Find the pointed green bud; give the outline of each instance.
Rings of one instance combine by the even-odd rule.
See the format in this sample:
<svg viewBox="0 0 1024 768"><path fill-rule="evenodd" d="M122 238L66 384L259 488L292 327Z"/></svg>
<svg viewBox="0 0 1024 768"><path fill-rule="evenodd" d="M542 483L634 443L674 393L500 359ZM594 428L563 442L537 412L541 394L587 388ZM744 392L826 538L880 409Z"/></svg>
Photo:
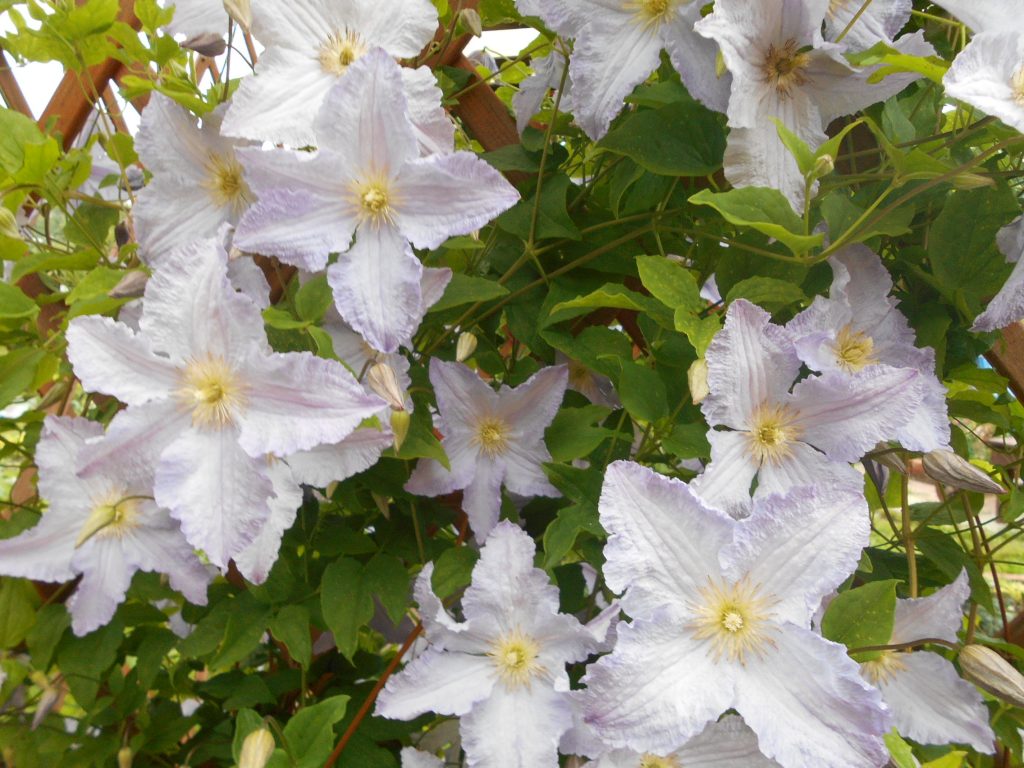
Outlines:
<svg viewBox="0 0 1024 768"><path fill-rule="evenodd" d="M960 651L959 661L963 677L994 696L1018 707L1024 707L1024 677L1010 664L991 648L976 644L968 644Z"/></svg>
<svg viewBox="0 0 1024 768"><path fill-rule="evenodd" d="M471 332L467 331L460 334L457 342L456 357L456 362L464 362L472 356L476 349L478 344L477 336Z"/></svg>
<svg viewBox="0 0 1024 768"><path fill-rule="evenodd" d="M243 742L239 758L238 768L264 768L272 755L276 745L273 735L269 729L261 728L248 734Z"/></svg>
<svg viewBox="0 0 1024 768"><path fill-rule="evenodd" d="M395 451L399 451L404 441L408 434L411 422L411 415L408 411L402 410L392 410L391 415L390 423L394 438Z"/></svg>

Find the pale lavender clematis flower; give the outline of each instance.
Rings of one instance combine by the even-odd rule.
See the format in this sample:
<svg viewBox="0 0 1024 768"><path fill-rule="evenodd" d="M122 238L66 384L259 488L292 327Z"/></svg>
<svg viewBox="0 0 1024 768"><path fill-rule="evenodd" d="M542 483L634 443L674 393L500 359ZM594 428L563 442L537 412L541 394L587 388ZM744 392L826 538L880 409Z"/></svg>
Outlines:
<svg viewBox="0 0 1024 768"><path fill-rule="evenodd" d="M437 11L428 0L257 0L253 4L253 33L266 47L253 76L243 80L233 99L224 124L225 134L286 144L295 147L314 145L324 137L313 131L314 121L329 91L349 70L351 66L375 47L383 48L391 57L408 58L416 56L430 40L437 27Z"/></svg>
<svg viewBox="0 0 1024 768"><path fill-rule="evenodd" d="M702 732L688 741L685 745L671 753L663 755L642 753L627 749L613 750L586 764L592 768L778 768L778 763L766 757L759 751L757 737L739 716L727 715L720 720L709 724Z"/></svg>
<svg viewBox="0 0 1024 768"><path fill-rule="evenodd" d="M422 286L423 266L410 247L435 248L450 236L472 232L515 203L519 193L494 169L468 151L419 157L401 85L400 67L379 48L363 56L331 91L315 123L320 149L315 153L248 150L242 154L250 183L261 199L241 220L233 242L244 250L271 254L311 272L325 268L329 253L341 252L340 259L327 270L337 306L343 318L377 350L390 353L409 341L425 311Z"/></svg>
<svg viewBox="0 0 1024 768"><path fill-rule="evenodd" d="M166 96L154 93L144 113L136 142L140 159L153 174L151 182L138 193L132 212L141 258L154 267L173 250L199 239L217 236L224 223L233 225L254 200L234 150L252 143L221 137L220 128L224 106L204 116L202 127L198 127L193 116Z"/></svg>
<svg viewBox="0 0 1024 768"><path fill-rule="evenodd" d="M865 0L830 0L825 20L825 38L832 42L849 27L841 42L854 51L866 50L880 41L891 45L910 18L913 7L913 0L872 0L861 13Z"/></svg>
<svg viewBox="0 0 1024 768"><path fill-rule="evenodd" d="M582 661L601 647L604 639L569 614L559 613L559 593L543 571L534 567L535 542L515 524L505 521L497 525L487 539L462 602L465 623L454 622L430 587L433 564L426 565L416 582L415 594L430 647L389 680L377 702L377 716L408 720L430 711L459 717L462 745L471 766L501 766L505 768L557 768L559 738L572 725L572 706L565 664Z"/></svg>
<svg viewBox="0 0 1024 768"><path fill-rule="evenodd" d="M528 126L532 118L538 113L545 98L551 90L557 91L562 81L563 72L568 63L567 57L558 47L553 47L547 56L532 59L530 63L534 72L519 84L518 91L512 96L512 104L516 119L517 129L521 135ZM567 78L558 103L561 112L572 112L571 91L571 80Z"/></svg>
<svg viewBox="0 0 1024 768"><path fill-rule="evenodd" d="M518 0L517 6L522 14L540 17L551 28L566 37L576 38L570 61L574 114L577 122L592 139L597 140L605 134L611 121L622 109L624 99L658 67L661 51L665 50L691 95L713 110L724 111L728 100L729 77L719 77L715 70L716 46L694 32L694 22L700 19L703 3L698 0L631 0L625 3L612 0L574 0L551 2L544 0Z"/></svg>
<svg viewBox="0 0 1024 768"><path fill-rule="evenodd" d="M556 415L567 385L566 366L545 367L517 388L503 386L496 392L473 371L463 364L444 362L432 357L429 373L437 401L444 448L450 461L450 471L433 459L420 459L405 488L408 492L426 496L436 496L463 489L463 506L478 542L485 539L499 519L502 485L519 495L557 497L559 493L546 478L541 465L552 460L544 442L544 431Z"/></svg>
<svg viewBox="0 0 1024 768"><path fill-rule="evenodd" d="M755 500L752 516L739 522L703 504L684 482L662 476L633 462L618 461L608 467L599 505L601 523L609 534L604 571L607 586L623 594L621 607L633 622L619 625L616 649L588 668L583 696L586 721L610 747L667 755L678 750L728 709L735 709L757 735L760 751L786 768L880 768L889 758L882 737L891 725L879 693L865 682L843 646L826 640L809 628L812 615L823 597L852 573L871 532L867 508L861 493L822 483Z"/></svg>
<svg viewBox="0 0 1024 768"><path fill-rule="evenodd" d="M406 747L401 750L400 756L402 768L444 768L445 764L443 760L435 755L410 747Z"/></svg>
<svg viewBox="0 0 1024 768"><path fill-rule="evenodd" d="M898 368L913 368L920 373L917 398L905 401L912 411L909 421L895 431L895 437L907 449L925 452L949 447L950 432L945 388L935 375L935 354L932 348L920 348L915 345L915 333L897 307L898 302L888 295L892 288L892 279L878 256L864 245L852 245L841 250L829 259L834 275L828 298L816 297L810 307L799 314L786 326L793 336L800 359L813 371L838 371L851 374L880 365Z"/></svg>
<svg viewBox="0 0 1024 768"><path fill-rule="evenodd" d="M13 538L0 541L0 574L50 581L68 581L82 573L82 579L68 603L74 633L82 636L109 622L119 604L123 602L135 571L166 572L173 588L181 591L192 603L206 605L206 587L211 577L194 553L174 520L152 500L152 472L120 462L106 461L88 478L76 476L74 467L102 444L103 425L80 418L47 417L36 453L40 493L49 506L36 526Z"/></svg>
<svg viewBox="0 0 1024 768"><path fill-rule="evenodd" d="M166 25L167 31L174 35L180 34L187 38L195 38L210 34L223 35L228 32L229 18L222 0L157 0L163 8L174 8L174 15L170 23Z"/></svg>
<svg viewBox="0 0 1024 768"><path fill-rule="evenodd" d="M771 117L777 119L813 149L828 139L823 129L838 116L847 115L892 96L920 76L912 73L891 75L876 85L867 82L873 70L853 68L842 55L845 46L822 41L821 28L830 0L716 0L714 13L697 22L695 31L718 42L733 82L727 111L730 130L725 157L725 176L736 187L756 186L778 188L798 210L802 210L807 185L791 153L783 146ZM901 38L894 46L907 53L928 55L934 52L919 33Z"/></svg>
<svg viewBox="0 0 1024 768"><path fill-rule="evenodd" d="M1024 259L1020 259L1024 251L1024 217L1020 217L999 231L997 237L997 245L1008 261L1015 264L1010 276L995 297L993 297L984 311L974 321L971 330L988 332L1003 328L1024 318Z"/></svg>
<svg viewBox="0 0 1024 768"><path fill-rule="evenodd" d="M882 440L893 438L909 421L917 405L919 372L912 369L875 366L850 374L832 369L794 384L802 365L791 332L770 322L770 314L742 299L731 304L723 328L714 338L706 353L710 394L700 405L710 427L711 461L704 473L693 481L693 488L708 502L739 518L750 510L752 480L758 478L754 499L800 486L831 481L860 489L863 478L849 465Z"/></svg>
<svg viewBox="0 0 1024 768"><path fill-rule="evenodd" d="M922 744L966 743L979 752L991 754L994 750L995 736L988 722L988 711L974 686L960 678L952 662L937 653L918 650L909 652L885 651L878 658L861 664L863 676L880 689L883 699L892 711L897 730L904 736ZM935 638L955 643L963 622L962 606L971 594L966 572L962 572L956 581L923 598L897 600L893 633L889 644L899 644L927 638Z"/></svg>
<svg viewBox="0 0 1024 768"><path fill-rule="evenodd" d="M381 409L383 401L365 393L343 365L305 353L274 353L268 345L259 308L245 295L235 292L227 277L226 255L214 240L205 240L173 253L147 284L139 333L109 318L93 316L73 319L67 332L68 356L84 388L116 397L128 406L113 419L102 449L90 451L81 470L89 476L113 458L131 464L155 464L155 498L180 523L187 539L222 568L257 537L270 512L267 500L274 494L266 454L282 457L346 439L361 422Z"/></svg>

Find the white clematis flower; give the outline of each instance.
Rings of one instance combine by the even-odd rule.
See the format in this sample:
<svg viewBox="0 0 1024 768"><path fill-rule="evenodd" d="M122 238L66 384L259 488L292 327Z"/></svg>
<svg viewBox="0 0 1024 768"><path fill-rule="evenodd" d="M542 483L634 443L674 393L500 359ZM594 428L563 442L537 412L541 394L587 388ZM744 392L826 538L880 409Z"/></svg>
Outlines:
<svg viewBox="0 0 1024 768"><path fill-rule="evenodd" d="M401 750L400 756L402 768L444 768L445 764L443 760L435 755L410 747L406 747Z"/></svg>
<svg viewBox="0 0 1024 768"><path fill-rule="evenodd" d="M725 177L736 187L756 186L778 188L797 210L802 210L807 188L796 162L781 141L771 117L777 119L814 150L827 139L824 128L837 117L849 114L894 95L919 76L915 74L892 74L877 85L866 82L873 70L853 68L842 55L845 46L822 41L821 28L830 0L717 0L712 14L697 22L695 29L700 34L717 41L733 81L727 112L730 129L725 157ZM934 52L919 33L901 38L895 46L908 54L928 55Z"/></svg>
<svg viewBox="0 0 1024 768"><path fill-rule="evenodd" d="M352 65L375 47L383 48L391 57L408 58L416 56L430 40L437 27L437 11L428 0L257 0L253 5L253 33L266 47L253 76L242 81L225 119L225 134L298 146L316 145L317 134L313 130L314 120L329 91L349 70Z"/></svg>
<svg viewBox="0 0 1024 768"><path fill-rule="evenodd" d="M960 677L951 661L936 653L916 649L908 652L885 651L877 658L860 665L865 678L880 689L883 699L892 710L897 730L904 736L922 744L966 743L979 752L991 754L994 750L995 736L988 722L989 713L975 687ZM889 644L899 644L927 638L935 638L954 643L963 624L962 606L971 593L965 570L954 582L924 598L897 600L893 633Z"/></svg>
<svg viewBox="0 0 1024 768"><path fill-rule="evenodd" d="M724 111L728 101L729 77L719 77L715 70L716 46L694 32L694 22L700 19L703 3L698 0L631 0L624 2L609 0L573 0L554 2L539 0L517 0L517 6L522 14L540 17L549 27L565 37L576 38L570 61L574 114L577 122L593 140L603 137L612 119L621 111L624 99L659 66L661 50L666 50L672 63L692 96L713 110Z"/></svg>
<svg viewBox="0 0 1024 768"><path fill-rule="evenodd" d="M234 225L254 199L235 153L236 148L252 143L221 137L220 128L224 105L203 117L202 128L198 127L194 116L167 97L154 92L144 113L135 145L141 160L154 176L149 184L139 192L132 213L141 256L148 265L157 266L172 251L199 239L217 236L224 224Z"/></svg>
<svg viewBox="0 0 1024 768"><path fill-rule="evenodd" d="M81 470L90 475L114 456L127 463L155 464L155 497L180 523L187 539L221 568L256 539L270 512L268 501L274 492L266 454L283 457L345 439L366 418L381 410L382 400L366 394L343 365L304 353L274 353L268 345L258 306L228 283L225 252L211 239L174 252L147 283L139 333L109 318L93 316L73 319L67 332L68 356L84 388L116 397L129 407L113 418L103 450L90 451Z"/></svg>
<svg viewBox="0 0 1024 768"><path fill-rule="evenodd" d="M546 478L541 465L552 459L544 443L544 431L554 418L564 396L568 375L565 365L544 368L517 388L503 386L496 392L467 366L431 358L429 373L437 401L444 447L450 462L450 471L433 459L420 459L405 488L409 493L433 497L463 489L463 506L477 540L482 543L499 520L502 485L519 495L558 497L559 493Z"/></svg>
<svg viewBox="0 0 1024 768"><path fill-rule="evenodd" d="M897 301L888 295L893 286L889 273L877 255L864 245L853 245L842 249L829 259L834 275L828 298L816 297L810 307L799 314L786 326L793 336L800 359L813 371L839 371L851 374L880 365L896 368L912 368L920 373L918 399L905 401L912 411L909 421L895 431L895 438L909 450L926 452L949 447L950 431L945 388L935 375L935 354L933 348L917 348L913 329L897 308Z"/></svg>
<svg viewBox="0 0 1024 768"><path fill-rule="evenodd" d="M229 19L223 0L157 0L163 8L174 8L174 16L165 29L173 35L183 35L186 39L197 38L208 34L225 35L228 29Z"/></svg>
<svg viewBox="0 0 1024 768"><path fill-rule="evenodd" d="M435 248L451 236L476 230L515 203L520 195L494 168L467 151L420 158L401 86L400 68L383 50L375 49L356 62L329 95L314 124L320 149L314 154L279 151L248 150L241 153L250 182L260 199L240 221L234 242L241 249L274 255L311 272L325 268L329 253L341 252L340 259L327 270L340 315L375 348L388 353L409 342L425 311L422 286L423 266L410 247Z"/></svg>
<svg viewBox="0 0 1024 768"><path fill-rule="evenodd" d="M406 721L429 711L461 717L461 741L470 765L479 768L556 768L559 737L572 725L572 707L565 664L584 660L601 647L604 639L570 615L559 613L559 593L543 571L534 567L535 542L515 524L505 521L496 526L487 540L461 603L466 622L454 622L430 587L433 564L426 565L416 582L415 594L430 647L389 680L377 702L376 715Z"/></svg>
<svg viewBox="0 0 1024 768"><path fill-rule="evenodd" d="M984 311L974 321L970 330L988 332L1003 328L1024 318L1024 259L1020 259L1024 251L1024 217L1020 217L1000 230L996 239L1000 250L1008 261L1015 264L1010 276L995 297L993 297Z"/></svg>
<svg viewBox="0 0 1024 768"><path fill-rule="evenodd" d="M681 748L665 755L642 753L627 749L613 750L586 764L592 768L778 768L778 763L766 757L759 751L757 737L739 716L727 715L720 720L709 724L700 734L691 739Z"/></svg>
<svg viewBox="0 0 1024 768"><path fill-rule="evenodd" d="M907 425L917 406L919 371L874 365L852 374L832 369L794 384L802 365L791 332L770 322L770 314L742 299L731 304L723 327L706 350L709 394L700 406L710 427L711 461L704 473L693 481L693 487L704 500L738 518L750 511L752 480L758 478L754 499L797 486L829 481L860 489L863 478L849 465L882 440L893 438Z"/></svg>
<svg viewBox="0 0 1024 768"><path fill-rule="evenodd" d="M621 604L633 623L619 625L616 649L588 668L583 696L587 722L609 746L660 755L675 753L727 709L735 709L757 735L760 751L786 768L881 768L889 758L882 737L889 727L889 717L878 692L865 682L843 646L826 640L810 629L811 616L823 597L853 572L870 532L867 506L859 493L823 483L756 500L751 518L739 522L704 505L686 484L636 464L619 460L608 467L599 505L601 523L609 534L604 572L609 588L624 593Z"/></svg>
<svg viewBox="0 0 1024 768"><path fill-rule="evenodd" d="M825 36L827 40L834 41L846 31L841 41L848 49L856 51L865 50L880 42L892 44L910 18L913 7L913 0L872 0L861 13L865 0L830 0L825 19Z"/></svg>
<svg viewBox="0 0 1024 768"><path fill-rule="evenodd" d="M172 587L180 591L193 603L206 605L206 589L210 576L182 535L177 523L152 500L152 473L121 462L106 461L90 476L82 479L75 474L75 466L102 445L103 425L80 418L47 417L36 453L40 494L50 505L36 526L13 538L0 541L0 574L49 581L68 581L82 573L82 579L67 603L75 635L84 635L109 622L119 604L123 602L136 570L167 573Z"/></svg>

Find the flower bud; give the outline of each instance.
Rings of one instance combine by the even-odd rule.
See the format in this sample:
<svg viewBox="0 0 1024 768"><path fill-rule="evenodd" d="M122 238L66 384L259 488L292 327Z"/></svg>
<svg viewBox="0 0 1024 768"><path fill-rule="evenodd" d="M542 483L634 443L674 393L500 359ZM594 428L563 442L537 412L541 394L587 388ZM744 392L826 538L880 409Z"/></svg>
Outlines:
<svg viewBox="0 0 1024 768"><path fill-rule="evenodd" d="M131 748L126 746L121 748L118 752L117 757L117 764L118 768L132 768L133 756Z"/></svg>
<svg viewBox="0 0 1024 768"><path fill-rule="evenodd" d="M181 47L192 50L201 55L212 58L221 55L226 49L226 43L221 35L214 33L205 33L187 39L181 43Z"/></svg>
<svg viewBox="0 0 1024 768"><path fill-rule="evenodd" d="M924 470L932 479L955 488L983 493L1001 494L1007 492L1004 487L990 478L987 474L967 460L950 451L942 450L933 450L923 455L922 461Z"/></svg>
<svg viewBox="0 0 1024 768"><path fill-rule="evenodd" d="M238 768L264 768L269 760L275 748L275 740L269 729L261 728L249 733L243 741L239 759Z"/></svg>
<svg viewBox="0 0 1024 768"><path fill-rule="evenodd" d="M224 7L229 16L247 33L250 31L252 21L251 0L223 0Z"/></svg>
<svg viewBox="0 0 1024 768"><path fill-rule="evenodd" d="M814 178L817 179L831 174L835 168L835 162L833 156L826 154L816 159L812 172Z"/></svg>
<svg viewBox="0 0 1024 768"><path fill-rule="evenodd" d="M13 239L20 239L20 234L15 214L5 207L0 206L0 235Z"/></svg>
<svg viewBox="0 0 1024 768"><path fill-rule="evenodd" d="M1024 677L1011 665L991 648L976 644L968 644L960 650L959 661L963 677L998 698L1019 707L1024 707Z"/></svg>
<svg viewBox="0 0 1024 768"><path fill-rule="evenodd" d="M471 357L478 345L478 340L475 334L467 331L460 334L457 342L456 357L456 362L464 362Z"/></svg>
<svg viewBox="0 0 1024 768"><path fill-rule="evenodd" d="M367 383L374 392L386 401L391 408L396 411L405 411L405 397L394 370L387 362L377 362L370 367L367 373Z"/></svg>
<svg viewBox="0 0 1024 768"><path fill-rule="evenodd" d="M135 270L126 273L122 278L108 293L109 298L137 298L143 295L145 286L148 281L148 276L143 270Z"/></svg>
<svg viewBox="0 0 1024 768"><path fill-rule="evenodd" d="M392 410L391 415L390 423L394 439L394 446L396 451L400 450L403 443L408 434L411 422L411 415L408 411L402 410Z"/></svg>
<svg viewBox="0 0 1024 768"><path fill-rule="evenodd" d="M879 442L872 453L869 458L893 471L903 474L908 474L908 469L901 455L897 451L890 449L889 445L884 442Z"/></svg>
<svg viewBox="0 0 1024 768"><path fill-rule="evenodd" d="M483 31L481 18L478 12L472 8L463 8L458 14L459 25L464 29L470 32L473 36L480 37Z"/></svg>
<svg viewBox="0 0 1024 768"><path fill-rule="evenodd" d="M706 398L710 391L708 381L708 367L705 359L702 357L694 361L689 368L687 374L689 391L690 391L693 404L698 405Z"/></svg>

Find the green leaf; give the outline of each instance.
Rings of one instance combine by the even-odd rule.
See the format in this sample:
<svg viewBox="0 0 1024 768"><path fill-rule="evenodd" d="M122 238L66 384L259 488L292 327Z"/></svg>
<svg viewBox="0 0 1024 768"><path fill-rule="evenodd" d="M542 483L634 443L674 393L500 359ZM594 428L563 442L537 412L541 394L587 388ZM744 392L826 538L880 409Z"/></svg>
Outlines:
<svg viewBox="0 0 1024 768"><path fill-rule="evenodd" d="M46 352L42 349L20 348L0 357L0 408L5 407L31 388L35 381L38 369L46 356Z"/></svg>
<svg viewBox="0 0 1024 768"><path fill-rule="evenodd" d="M479 557L479 553L468 547L455 547L446 550L436 559L431 579L431 585L434 591L440 599L444 599L470 584L472 570Z"/></svg>
<svg viewBox="0 0 1024 768"><path fill-rule="evenodd" d="M896 598L896 580L883 580L869 583L861 587L838 594L829 605L822 620L821 631L826 638L845 645L848 649L889 644L892 636ZM879 652L867 652L856 656L860 662L878 657Z"/></svg>
<svg viewBox="0 0 1024 768"><path fill-rule="evenodd" d="M900 736L897 730L893 729L883 737L890 754L892 761L897 768L918 768L918 763L914 757L912 747L905 741Z"/></svg>
<svg viewBox="0 0 1024 768"><path fill-rule="evenodd" d="M554 462L565 462L587 456L608 437L615 437L618 433L613 430L593 425L611 412L608 408L597 405L590 405L580 408L564 408L558 412L551 424L545 431L545 442Z"/></svg>
<svg viewBox="0 0 1024 768"><path fill-rule="evenodd" d="M446 469L450 469L449 460L441 442L434 433L432 420L426 407L417 407L411 418L409 431L396 456L401 459L408 460L419 458L427 458L436 460L442 464Z"/></svg>
<svg viewBox="0 0 1024 768"><path fill-rule="evenodd" d="M492 151L483 153L480 157L499 171L516 171L528 173L536 173L540 167L540 160L538 154L529 152L519 143L504 146Z"/></svg>
<svg viewBox="0 0 1024 768"><path fill-rule="evenodd" d="M285 605L270 622L269 628L273 636L285 645L292 658L304 668L308 668L311 660L312 650L310 631L310 615L308 609L301 605Z"/></svg>
<svg viewBox="0 0 1024 768"><path fill-rule="evenodd" d="M311 323L320 323L327 310L333 303L333 295L325 275L319 275L304 283L295 294L295 307L299 318Z"/></svg>
<svg viewBox="0 0 1024 768"><path fill-rule="evenodd" d="M543 537L544 561L544 568L549 569L557 566L572 548L581 532L588 532L601 539L606 535L600 523L596 506L573 504L558 511L555 521L551 522L545 530Z"/></svg>
<svg viewBox="0 0 1024 768"><path fill-rule="evenodd" d="M338 650L350 661L357 649L359 629L373 618L374 606L362 564L350 558L342 558L327 566L321 584L321 606L324 619L334 635Z"/></svg>
<svg viewBox="0 0 1024 768"><path fill-rule="evenodd" d="M293 716L284 727L283 736L292 757L295 761L295 768L321 768L334 747L334 725L343 718L350 697L345 695L337 695L302 709Z"/></svg>
<svg viewBox="0 0 1024 768"><path fill-rule="evenodd" d="M0 581L0 617L4 617L0 624L0 648L6 649L16 646L24 639L36 620L35 611L39 603L39 598L29 581L4 576Z"/></svg>
<svg viewBox="0 0 1024 768"><path fill-rule="evenodd" d="M410 590L410 577L402 561L393 555L385 554L378 554L371 559L365 568L365 577L371 592L375 594L393 622L397 625L404 616L409 602Z"/></svg>
<svg viewBox="0 0 1024 768"><path fill-rule="evenodd" d="M676 424L669 436L662 438L661 445L680 459L705 458L710 457L710 445L707 439L707 429L704 423L696 423L694 424Z"/></svg>
<svg viewBox="0 0 1024 768"><path fill-rule="evenodd" d="M31 655L33 664L37 669L46 670L49 666L54 652L64 632L70 625L70 615L63 604L50 604L41 608L35 618L35 623L28 632L25 639Z"/></svg>
<svg viewBox="0 0 1024 768"><path fill-rule="evenodd" d="M992 611L993 607L991 590L973 558L964 551L953 537L938 529L929 526L916 533L915 540L916 545L921 554L935 565L951 581L955 580L965 568L967 571L971 587L972 599Z"/></svg>
<svg viewBox="0 0 1024 768"><path fill-rule="evenodd" d="M798 286L789 281L769 277L755 276L740 281L730 289L726 298L726 303L730 303L739 298L743 298L764 308L773 313L792 304L806 300L806 295Z"/></svg>
<svg viewBox="0 0 1024 768"><path fill-rule="evenodd" d="M544 180L537 211L535 240L562 238L577 240L581 239L581 234L567 211L567 193L573 182L565 174L559 173ZM529 198L522 200L499 217L496 222L499 227L525 241L528 239L536 201L536 194Z"/></svg>
<svg viewBox="0 0 1024 768"><path fill-rule="evenodd" d="M628 157L647 170L655 174L671 176L704 176L715 172L721 167L725 148L725 133L722 120L719 116L693 101L671 103L657 109L644 109L630 114L596 145L600 149Z"/></svg>
<svg viewBox="0 0 1024 768"><path fill-rule="evenodd" d="M636 260L640 279L645 288L657 299L672 309L683 309L693 312L701 312L706 304L700 297L700 288L692 272L679 263L660 256L639 256Z"/></svg>
<svg viewBox="0 0 1024 768"><path fill-rule="evenodd" d="M822 244L824 235L820 233L811 235L802 234L803 222L782 193L775 189L756 187L748 187L715 194L705 188L688 199L690 203L713 207L730 223L740 226L749 226L783 243L795 254L800 255Z"/></svg>
<svg viewBox="0 0 1024 768"><path fill-rule="evenodd" d="M685 334L699 356L703 356L714 335L720 330L722 322L720 314L711 314L706 317L701 317L697 314L680 307L674 314L673 322L675 329Z"/></svg>
<svg viewBox="0 0 1024 768"><path fill-rule="evenodd" d="M310 323L305 320L298 320L294 318L287 312L276 307L269 307L263 310L263 317L267 326L281 330L286 330L306 328Z"/></svg>
<svg viewBox="0 0 1024 768"><path fill-rule="evenodd" d="M961 768L964 766L968 753L961 750L951 750L947 754L935 759L922 764L921 768Z"/></svg>
<svg viewBox="0 0 1024 768"><path fill-rule="evenodd" d="M258 604L250 592L245 592L238 596L226 607L230 612L226 627L216 655L209 663L211 670L218 672L228 669L247 658L256 649L269 621L270 608Z"/></svg>
<svg viewBox="0 0 1024 768"><path fill-rule="evenodd" d="M632 362L623 362L618 392L624 407L634 418L646 422L653 422L668 416L669 412L667 393L665 386L658 374L651 369Z"/></svg>
<svg viewBox="0 0 1024 768"><path fill-rule="evenodd" d="M0 282L0 318L9 319L25 319L35 317L39 310L37 304L23 293L17 286L4 282Z"/></svg>
<svg viewBox="0 0 1024 768"><path fill-rule="evenodd" d="M445 289L441 299L427 311L433 313L465 304L490 301L504 296L509 293L508 289L496 281L480 277L476 277L459 273L455 273Z"/></svg>
<svg viewBox="0 0 1024 768"><path fill-rule="evenodd" d="M32 119L16 111L9 109L0 109L0 167L11 176L21 169L25 158L25 148L32 144L40 144L45 141L45 137Z"/></svg>
<svg viewBox="0 0 1024 768"><path fill-rule="evenodd" d="M57 655L57 664L64 676L78 704L87 709L91 707L100 688L103 673L111 667L117 659L125 628L123 621L116 613L114 619L108 624L82 637L65 634L58 648Z"/></svg>
<svg viewBox="0 0 1024 768"><path fill-rule="evenodd" d="M630 290L619 284L610 283L584 296L556 304L550 311L549 323L559 322L583 314L598 308L613 308L634 310L648 315L662 326L672 328L673 324L671 314L659 301Z"/></svg>

